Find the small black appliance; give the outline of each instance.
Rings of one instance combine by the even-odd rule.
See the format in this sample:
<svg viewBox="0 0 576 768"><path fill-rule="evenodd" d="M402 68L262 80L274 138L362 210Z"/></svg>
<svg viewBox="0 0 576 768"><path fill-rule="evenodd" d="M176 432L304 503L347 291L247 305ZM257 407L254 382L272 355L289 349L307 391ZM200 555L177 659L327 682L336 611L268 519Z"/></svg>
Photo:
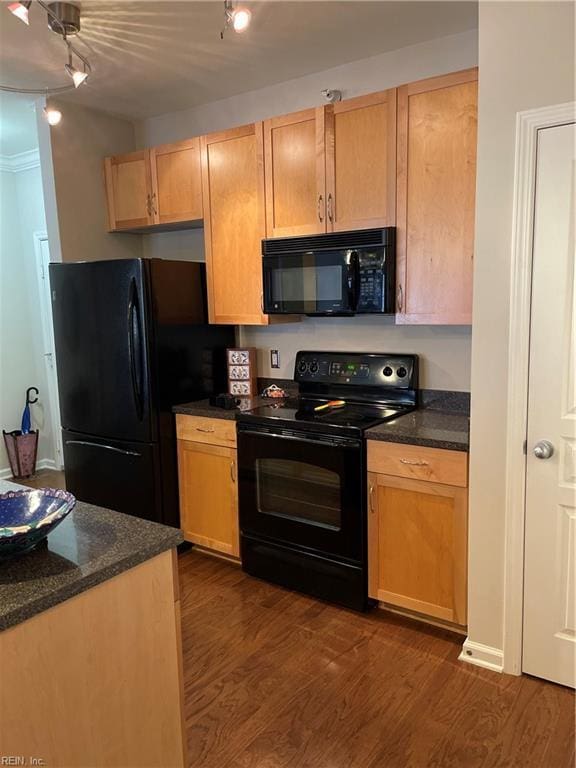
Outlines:
<svg viewBox="0 0 576 768"><path fill-rule="evenodd" d="M262 241L264 300L264 311L269 314L341 315L368 314L392 314L395 310L395 227L332 233L314 236L270 239Z"/></svg>

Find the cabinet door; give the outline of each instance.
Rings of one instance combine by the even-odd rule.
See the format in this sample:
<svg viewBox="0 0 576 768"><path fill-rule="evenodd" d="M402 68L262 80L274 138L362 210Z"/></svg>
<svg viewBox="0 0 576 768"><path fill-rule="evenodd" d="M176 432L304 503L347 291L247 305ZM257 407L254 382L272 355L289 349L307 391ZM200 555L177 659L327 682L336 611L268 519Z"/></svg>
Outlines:
<svg viewBox="0 0 576 768"><path fill-rule="evenodd" d="M325 108L316 108L264 121L266 200L266 231L268 237L282 237L321 233L326 231L325 155L324 150Z"/></svg>
<svg viewBox="0 0 576 768"><path fill-rule="evenodd" d="M327 231L338 231L395 225L396 189L396 88L386 91L343 101L327 108L326 117Z"/></svg>
<svg viewBox="0 0 576 768"><path fill-rule="evenodd" d="M178 453L181 529L186 540L229 555L239 557L239 546L236 451L229 448L182 440L178 440Z"/></svg>
<svg viewBox="0 0 576 768"><path fill-rule="evenodd" d="M108 212L109 231L115 231L145 227L153 224L153 218L151 204L151 189L150 156L148 149L128 154L105 158L104 167Z"/></svg>
<svg viewBox="0 0 576 768"><path fill-rule="evenodd" d="M398 274L397 323L471 324L475 201L477 122L477 69L466 71L411 84L398 88L397 223L397 268Z"/></svg>
<svg viewBox="0 0 576 768"><path fill-rule="evenodd" d="M382 602L460 625L466 625L467 490L445 485L369 473L368 537L369 541L369 595Z"/></svg>
<svg viewBox="0 0 576 768"><path fill-rule="evenodd" d="M155 225L198 220L202 218L202 203L200 149L199 137L184 141L156 147L151 150L152 194L152 206Z"/></svg>
<svg viewBox="0 0 576 768"><path fill-rule="evenodd" d="M208 283L210 322L230 324L267 324L267 316L262 313L262 268L261 241L265 235L262 123L207 136L201 138L205 245Z"/></svg>

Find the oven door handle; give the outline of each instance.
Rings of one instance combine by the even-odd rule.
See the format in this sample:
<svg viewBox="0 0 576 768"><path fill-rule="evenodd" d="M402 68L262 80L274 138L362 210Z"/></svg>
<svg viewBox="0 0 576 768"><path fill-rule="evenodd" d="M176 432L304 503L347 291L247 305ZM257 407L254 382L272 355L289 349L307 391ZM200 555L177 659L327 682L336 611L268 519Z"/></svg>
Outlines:
<svg viewBox="0 0 576 768"><path fill-rule="evenodd" d="M239 431L239 435L267 437L285 440L289 440L301 443L310 444L333 447L343 447L360 448L362 444L360 440L344 438L327 438L323 440L319 439L317 440L310 438L296 435L278 434L266 432L261 432L257 430L249 430L243 429Z"/></svg>

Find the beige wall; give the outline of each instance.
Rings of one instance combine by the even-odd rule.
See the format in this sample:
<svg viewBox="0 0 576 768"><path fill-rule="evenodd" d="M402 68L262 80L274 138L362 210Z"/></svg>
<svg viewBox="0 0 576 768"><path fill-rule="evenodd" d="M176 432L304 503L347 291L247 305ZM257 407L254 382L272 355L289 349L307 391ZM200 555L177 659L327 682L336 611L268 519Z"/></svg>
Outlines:
<svg viewBox="0 0 576 768"><path fill-rule="evenodd" d="M106 232L106 205L102 172L102 161L105 156L132 151L135 145L134 126L132 122L116 118L100 112L64 102L55 102L50 103L59 108L63 115L61 123L50 129L52 162L61 255L63 261L91 260L117 258L130 258L142 256L142 236L111 234ZM44 179L45 195L48 184Z"/></svg>
<svg viewBox="0 0 576 768"><path fill-rule="evenodd" d="M137 126L138 144L143 147L193 136L321 104L321 90L328 87L341 89L345 98L384 89L426 77L475 66L477 62L477 32L473 31L455 35L390 52L181 112L154 117ZM241 343L259 348L259 374L265 376L292 377L296 350L303 348L410 352L422 355L422 387L466 391L470 390L470 327L396 327L387 318L355 318L351 319L304 319L302 323L266 328L245 327L241 331ZM203 230L146 236L143 241L144 255L196 260L204 260ZM282 368L271 371L269 364L269 349L279 349Z"/></svg>
<svg viewBox="0 0 576 768"><path fill-rule="evenodd" d="M506 406L512 211L516 112L574 100L574 6L568 2L480 2L479 31L479 125L476 246L472 348L472 401L470 470L469 639L498 649L503 648L503 601Z"/></svg>

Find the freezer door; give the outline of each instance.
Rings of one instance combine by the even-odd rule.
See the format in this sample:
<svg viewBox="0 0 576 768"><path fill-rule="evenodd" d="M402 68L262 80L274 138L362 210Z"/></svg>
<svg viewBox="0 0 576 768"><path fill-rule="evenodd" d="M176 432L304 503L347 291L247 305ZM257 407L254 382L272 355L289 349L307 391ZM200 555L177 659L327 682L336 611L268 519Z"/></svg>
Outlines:
<svg viewBox="0 0 576 768"><path fill-rule="evenodd" d="M115 441L97 438L84 434L63 430L63 439L66 487L78 500L157 522L162 522L160 463L158 445Z"/></svg>
<svg viewBox="0 0 576 768"><path fill-rule="evenodd" d="M149 365L148 300L146 292L145 266L140 259L127 260L50 264L50 273L62 428L87 434L123 440L150 442L156 439L154 422L151 418Z"/></svg>

